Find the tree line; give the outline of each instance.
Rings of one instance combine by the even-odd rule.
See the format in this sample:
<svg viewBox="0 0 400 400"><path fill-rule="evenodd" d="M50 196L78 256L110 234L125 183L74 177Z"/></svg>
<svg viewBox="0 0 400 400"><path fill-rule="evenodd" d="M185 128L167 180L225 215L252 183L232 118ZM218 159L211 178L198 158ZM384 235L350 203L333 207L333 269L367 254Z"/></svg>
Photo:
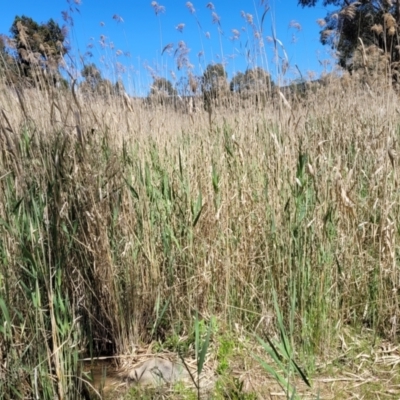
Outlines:
<svg viewBox="0 0 400 400"><path fill-rule="evenodd" d="M209 64L201 76L195 76L191 74L187 77L183 78L174 86L168 79L161 77L154 77L150 92L150 97L160 98L161 99L169 97L182 96L194 96L202 95L206 103L214 101L231 93L237 94L245 98L253 95L262 93L266 95L270 94L274 84L269 73L260 67L248 69L243 73L238 71L229 82L225 67L220 63L215 64Z"/></svg>
<svg viewBox="0 0 400 400"><path fill-rule="evenodd" d="M40 85L45 78L47 84L62 86L68 87L68 81L61 72L65 57L70 51L69 47L65 45L66 41L67 31L61 27L52 19L45 23L39 24L31 18L24 16L16 16L10 30L11 36L0 35L0 73L8 84L28 85L33 86ZM229 83L225 69L222 64L209 64L201 77L190 74L174 86L170 81L163 77L153 76L153 82L150 88L149 96L163 98L179 95L184 96L190 96L202 94L208 99L215 99L229 92L244 94L250 94L256 91L270 91L272 84L269 73L259 67L249 69L244 73L238 72ZM102 94L113 93L120 94L125 91L123 84L120 80L113 84L110 80L103 78L101 71L94 63L86 63L80 72L82 79L78 86L83 93L93 93Z"/></svg>
<svg viewBox="0 0 400 400"><path fill-rule="evenodd" d="M313 7L320 3L325 6L335 7L324 18L318 21L321 27L320 39L323 44L329 46L336 52L338 64L344 69L352 72L360 69L366 71L374 69L383 75L391 77L392 81L398 83L400 68L400 44L399 40L400 14L400 0L297 0L300 7ZM52 19L40 24L28 16L16 16L10 29L10 35L0 35L0 74L8 84L29 85L38 85L42 82L57 86L68 86L67 74L61 72L65 58L71 50L66 44L67 30ZM179 95L184 96L203 95L205 102L210 102L228 93L234 93L246 97L256 92L269 93L274 86L269 73L262 68L257 66L235 74L229 82L223 64L209 64L201 76L195 76L190 72L175 85L165 77L154 76L148 96L161 98ZM103 77L99 68L93 63L85 63L80 73L79 87L83 92L96 93L120 93L125 90L121 81L114 83Z"/></svg>

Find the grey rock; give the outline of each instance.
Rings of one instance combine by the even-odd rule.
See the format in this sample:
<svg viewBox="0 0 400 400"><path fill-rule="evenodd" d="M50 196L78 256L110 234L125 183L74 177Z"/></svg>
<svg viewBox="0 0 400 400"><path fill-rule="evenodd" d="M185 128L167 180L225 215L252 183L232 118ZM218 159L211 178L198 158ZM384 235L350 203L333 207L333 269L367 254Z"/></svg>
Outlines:
<svg viewBox="0 0 400 400"><path fill-rule="evenodd" d="M152 358L147 360L129 372L127 378L142 386L159 386L168 383L172 383L187 379L189 375L184 365L180 363L160 358Z"/></svg>

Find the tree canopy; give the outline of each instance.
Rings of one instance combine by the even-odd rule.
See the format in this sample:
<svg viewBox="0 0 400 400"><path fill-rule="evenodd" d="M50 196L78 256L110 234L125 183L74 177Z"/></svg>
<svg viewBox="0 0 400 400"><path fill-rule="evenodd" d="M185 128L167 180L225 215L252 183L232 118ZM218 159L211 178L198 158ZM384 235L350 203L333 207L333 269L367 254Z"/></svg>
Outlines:
<svg viewBox="0 0 400 400"><path fill-rule="evenodd" d="M93 91L95 91L97 87L101 82L103 79L101 75L101 73L97 67L94 63L90 63L90 64L85 65L81 72L82 76L85 80L89 88Z"/></svg>
<svg viewBox="0 0 400 400"><path fill-rule="evenodd" d="M101 72L98 68L93 62L89 64L85 65L81 72L81 74L84 80L80 85L81 92L88 94L98 94L102 96L117 95L122 95L126 92L122 81L119 80L113 85L110 80L103 78Z"/></svg>
<svg viewBox="0 0 400 400"><path fill-rule="evenodd" d="M245 73L239 72L233 77L230 83L230 90L241 94L244 93L269 92L273 84L269 73L260 67L255 68L246 70Z"/></svg>
<svg viewBox="0 0 400 400"><path fill-rule="evenodd" d="M202 92L212 98L217 98L222 92L226 92L228 89L227 74L225 70L223 65L219 63L220 64L209 64L206 69L203 75L202 80Z"/></svg>
<svg viewBox="0 0 400 400"><path fill-rule="evenodd" d="M60 64L68 50L64 43L66 38L66 32L52 19L45 23L40 24L29 17L23 15L21 16L16 16L10 29L11 36L9 38L4 35L1 46L1 53L9 65L14 64L14 70L8 69L8 75L16 76L8 81L12 81L21 75L27 79L30 83L36 84L38 81L38 74L45 71L47 75L46 81L55 83L62 80L59 70Z"/></svg>
<svg viewBox="0 0 400 400"><path fill-rule="evenodd" d="M357 50L362 50L365 58L366 50L375 48L387 56L392 66L396 68L400 60L400 55L398 50L399 42L400 10L400 1L380 0L364 0L360 1L350 0L320 0L324 6L330 5L336 7L335 11L329 13L320 23L322 27L321 34L321 42L328 45L337 50L339 65L350 70L355 66L353 58L357 55ZM318 0L298 0L298 4L304 7L314 7L318 2ZM375 55L377 51L372 51Z"/></svg>
<svg viewBox="0 0 400 400"><path fill-rule="evenodd" d="M150 95L155 96L175 96L177 93L176 89L175 89L170 81L165 78L161 77L155 77L152 84L151 89Z"/></svg>
<svg viewBox="0 0 400 400"><path fill-rule="evenodd" d="M65 33L52 18L47 23L39 24L29 17L23 16L16 16L10 30L12 39L14 39L17 52L20 61L30 65L35 62L44 65L53 62L59 63L62 56L67 53L67 49L64 44L65 38Z"/></svg>

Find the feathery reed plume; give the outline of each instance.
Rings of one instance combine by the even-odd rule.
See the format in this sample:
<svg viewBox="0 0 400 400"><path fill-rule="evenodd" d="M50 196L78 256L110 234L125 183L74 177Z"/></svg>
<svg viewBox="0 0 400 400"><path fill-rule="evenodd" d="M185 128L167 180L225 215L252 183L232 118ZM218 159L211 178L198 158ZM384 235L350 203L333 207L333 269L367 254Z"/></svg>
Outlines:
<svg viewBox="0 0 400 400"><path fill-rule="evenodd" d="M335 31L330 29L326 29L321 32L321 38L322 36L323 40L327 40L328 38L334 34L335 34Z"/></svg>
<svg viewBox="0 0 400 400"><path fill-rule="evenodd" d="M379 36L380 35L383 33L383 26L380 24L375 24L371 27L371 31L372 31Z"/></svg>
<svg viewBox="0 0 400 400"><path fill-rule="evenodd" d="M185 24L183 23L178 24L175 28L177 30L181 33L182 33L185 26Z"/></svg>
<svg viewBox="0 0 400 400"><path fill-rule="evenodd" d="M297 31L301 31L302 29L302 28L301 24L294 20L291 20L289 24L289 27L292 28L296 29Z"/></svg>
<svg viewBox="0 0 400 400"><path fill-rule="evenodd" d="M114 14L112 18L114 20L118 23L120 23L124 22L123 18L119 15L118 14Z"/></svg>
<svg viewBox="0 0 400 400"><path fill-rule="evenodd" d="M232 29L231 31L233 35L234 36L230 39L233 40L238 40L240 36L240 32L236 29Z"/></svg>
<svg viewBox="0 0 400 400"><path fill-rule="evenodd" d="M153 1L152 0L151 5L154 11L157 16L162 13L165 13L165 9L166 10L164 6L160 5L155 1Z"/></svg>
<svg viewBox="0 0 400 400"><path fill-rule="evenodd" d="M385 13L383 16L384 22L387 32L389 36L393 36L396 32L397 25L396 21L394 17L391 13Z"/></svg>
<svg viewBox="0 0 400 400"><path fill-rule="evenodd" d="M341 9L340 13L339 11L339 15L341 18L345 18L350 20L354 19L357 13L357 7L362 4L361 3L357 1Z"/></svg>
<svg viewBox="0 0 400 400"><path fill-rule="evenodd" d="M192 3L190 2L186 2L186 6L191 14L194 14L196 11Z"/></svg>

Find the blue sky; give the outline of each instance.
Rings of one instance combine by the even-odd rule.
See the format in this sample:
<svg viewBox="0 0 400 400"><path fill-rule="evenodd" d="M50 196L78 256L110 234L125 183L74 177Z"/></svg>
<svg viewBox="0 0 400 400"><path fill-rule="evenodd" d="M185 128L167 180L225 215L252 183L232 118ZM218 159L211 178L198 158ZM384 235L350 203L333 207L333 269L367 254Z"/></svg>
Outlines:
<svg viewBox="0 0 400 400"><path fill-rule="evenodd" d="M104 76L114 81L120 76L130 93L142 95L146 93L152 81L152 75L162 76L172 81L187 73L185 65L178 71L175 52L181 40L190 51L187 56L194 75L201 75L209 63L224 62L230 79L237 71L245 71L247 67L261 66L269 71L276 82L281 75L282 81L300 77L296 65L305 77L311 70L318 76L323 70L325 60L331 60L330 49L319 43L319 27L315 21L326 16L327 9L321 6L303 9L297 5L297 0L214 0L211 6L207 7L208 1L196 0L191 1L196 13L191 13L185 0L161 0L156 3L163 7L157 16L151 0L73 0L69 3L65 0L14 0L8 2L0 14L0 33L8 34L15 15L26 15L41 23L51 18L64 25L62 11L68 11L74 22L69 32L72 59L80 69L79 57L83 56L86 63L93 62L101 68ZM279 67L286 58L289 63L289 68L283 77ZM277 42L278 62L271 38L275 35L282 45ZM261 31L261 20L267 4L269 9L264 18ZM162 51L167 44L171 46L171 50ZM257 35L262 38L264 47L260 47L260 40ZM248 22L252 19L254 28Z"/></svg>

